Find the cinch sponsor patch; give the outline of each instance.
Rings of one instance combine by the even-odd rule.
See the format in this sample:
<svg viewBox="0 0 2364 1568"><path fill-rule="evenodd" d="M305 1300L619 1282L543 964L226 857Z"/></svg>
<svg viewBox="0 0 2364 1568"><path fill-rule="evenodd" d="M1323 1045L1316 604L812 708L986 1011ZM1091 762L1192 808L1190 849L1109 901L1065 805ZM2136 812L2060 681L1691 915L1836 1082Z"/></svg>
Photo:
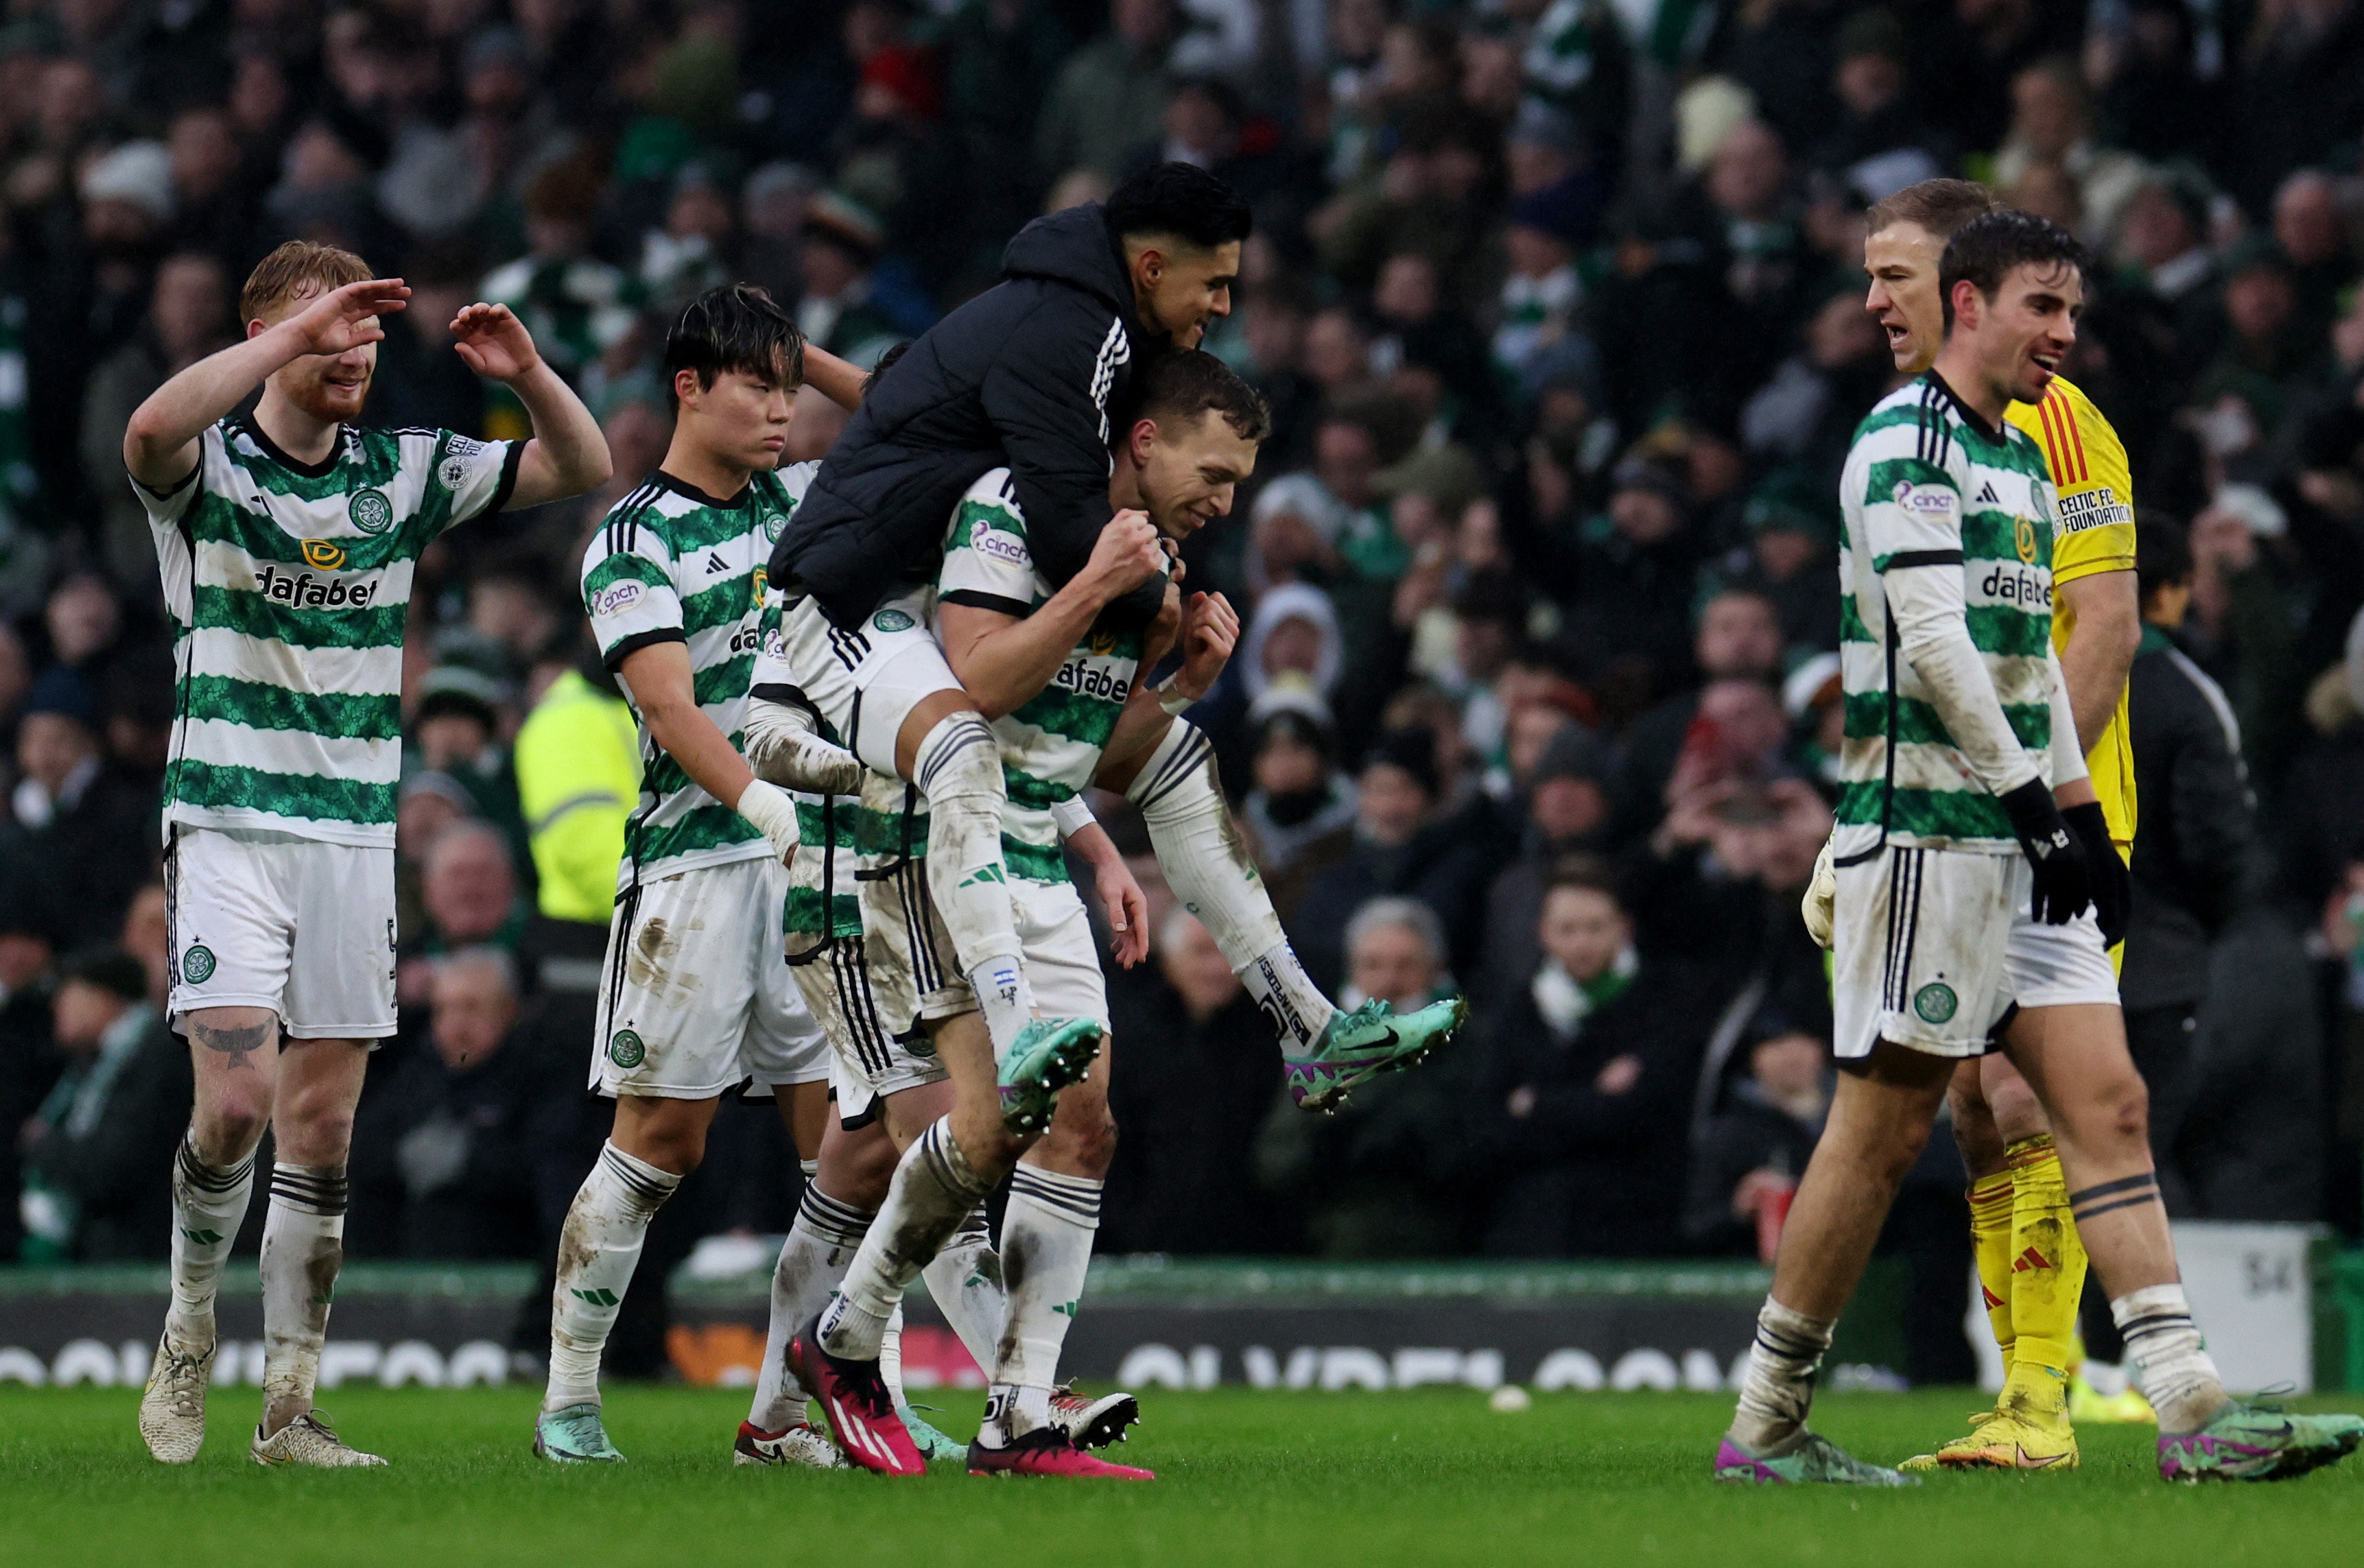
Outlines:
<svg viewBox="0 0 2364 1568"><path fill-rule="evenodd" d="M998 530L979 529L973 538L972 546L978 553L1017 566L1031 566L1031 557L1025 545L1014 537Z"/></svg>
<svg viewBox="0 0 2364 1568"><path fill-rule="evenodd" d="M1959 498L1956 492L1946 487L1931 485L1917 486L1906 482L1899 482L1891 495L1895 504L1910 511L1925 516L1949 515L1959 509Z"/></svg>
<svg viewBox="0 0 2364 1568"><path fill-rule="evenodd" d="M638 604L644 595L645 586L637 580L628 578L619 581L601 592L592 602L593 613L599 615L615 615Z"/></svg>
<svg viewBox="0 0 2364 1568"><path fill-rule="evenodd" d="M2130 524L2133 520L2131 506L2118 497L2107 485L2059 497L2057 528L2060 532L2068 533L2097 528Z"/></svg>

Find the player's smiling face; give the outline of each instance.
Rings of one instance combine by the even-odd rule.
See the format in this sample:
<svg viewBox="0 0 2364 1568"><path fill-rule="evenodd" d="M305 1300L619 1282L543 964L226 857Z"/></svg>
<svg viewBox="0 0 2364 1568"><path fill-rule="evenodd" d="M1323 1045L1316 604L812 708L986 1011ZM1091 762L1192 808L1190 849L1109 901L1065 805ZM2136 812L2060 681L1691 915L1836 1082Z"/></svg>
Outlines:
<svg viewBox="0 0 2364 1568"><path fill-rule="evenodd" d="M1180 244L1154 244L1141 250L1133 261L1136 303L1148 326L1169 334L1176 349L1198 349L1213 318L1230 314L1232 295L1241 265L1242 243L1233 240L1207 250Z"/></svg>
<svg viewBox="0 0 2364 1568"><path fill-rule="evenodd" d="M336 355L301 355L273 373L269 380L284 400L310 417L327 425L352 420L360 416L374 377L379 346L374 340ZM250 336L308 307L319 292L316 287L283 301L266 318L249 325Z"/></svg>
<svg viewBox="0 0 2364 1568"><path fill-rule="evenodd" d="M1140 503L1162 535L1183 540L1231 509L1236 488L1254 470L1258 444L1239 436L1221 415L1210 409L1189 422L1141 420L1134 427L1126 454L1129 465L1136 470Z"/></svg>
<svg viewBox="0 0 2364 1568"><path fill-rule="evenodd" d="M1865 266L1869 281L1865 306L1886 334L1895 368L1908 375L1928 369L1944 343L1943 303L1938 280L1945 241L1917 224L1898 221L1866 238Z"/></svg>
<svg viewBox="0 0 2364 1568"><path fill-rule="evenodd" d="M1977 300L1980 318L1975 328L1980 369L1992 385L2008 390L2011 400L2032 404L2041 399L2075 341L2083 304L2080 271L2066 261L2020 264L2005 276L1991 301ZM1965 309L1961 285L1957 285L1956 308L1958 321Z"/></svg>

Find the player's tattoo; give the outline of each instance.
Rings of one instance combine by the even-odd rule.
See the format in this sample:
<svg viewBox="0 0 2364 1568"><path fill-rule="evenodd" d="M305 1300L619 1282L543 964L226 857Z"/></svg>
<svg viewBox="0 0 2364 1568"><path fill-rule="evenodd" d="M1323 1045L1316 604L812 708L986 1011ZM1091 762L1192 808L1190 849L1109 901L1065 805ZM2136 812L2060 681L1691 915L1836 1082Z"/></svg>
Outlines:
<svg viewBox="0 0 2364 1568"><path fill-rule="evenodd" d="M270 1035L271 1024L264 1023L240 1028L221 1028L192 1023L192 1031L196 1042L205 1049L226 1055L229 1069L251 1068L251 1055L262 1047Z"/></svg>

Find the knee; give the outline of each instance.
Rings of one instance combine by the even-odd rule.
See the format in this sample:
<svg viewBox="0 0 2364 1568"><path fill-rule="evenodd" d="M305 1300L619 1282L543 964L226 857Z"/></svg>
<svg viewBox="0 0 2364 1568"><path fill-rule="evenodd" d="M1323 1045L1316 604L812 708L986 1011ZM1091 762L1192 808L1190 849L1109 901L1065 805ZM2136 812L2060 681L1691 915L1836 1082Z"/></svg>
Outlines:
<svg viewBox="0 0 2364 1568"><path fill-rule="evenodd" d="M1115 1119L1103 1099L1078 1107L1072 1116L1065 1106L1044 1140L1041 1151L1054 1165L1094 1180L1104 1179L1112 1163L1119 1135Z"/></svg>
<svg viewBox="0 0 2364 1568"><path fill-rule="evenodd" d="M2142 1078L2129 1066L2124 1073L2114 1075L2093 1098L2087 1119L2090 1136L2103 1138L2121 1144L2147 1147L2148 1091Z"/></svg>
<svg viewBox="0 0 2364 1568"><path fill-rule="evenodd" d="M284 1094L273 1118L279 1149L278 1159L290 1164L329 1165L343 1163L350 1150L355 1110L346 1096L331 1085L307 1085L292 1094Z"/></svg>
<svg viewBox="0 0 2364 1568"><path fill-rule="evenodd" d="M1001 798L1006 793L998 744L983 716L975 710L965 710L947 716L929 735L914 763L914 783L931 803L965 795Z"/></svg>
<svg viewBox="0 0 2364 1568"><path fill-rule="evenodd" d="M2008 1143L2040 1135L2048 1130L2048 1125L2035 1095L2024 1079L2013 1073L1988 1084L1984 1093L1991 1119L2001 1140Z"/></svg>
<svg viewBox="0 0 2364 1568"><path fill-rule="evenodd" d="M270 1118L269 1106L260 1095L234 1094L216 1097L213 1102L200 1107L191 1122L198 1153L210 1163L225 1166L244 1158L259 1142Z"/></svg>
<svg viewBox="0 0 2364 1568"><path fill-rule="evenodd" d="M818 1178L824 1193L857 1208L875 1209L885 1201L899 1156L894 1142L881 1131L876 1137L858 1136L852 1147L825 1154Z"/></svg>

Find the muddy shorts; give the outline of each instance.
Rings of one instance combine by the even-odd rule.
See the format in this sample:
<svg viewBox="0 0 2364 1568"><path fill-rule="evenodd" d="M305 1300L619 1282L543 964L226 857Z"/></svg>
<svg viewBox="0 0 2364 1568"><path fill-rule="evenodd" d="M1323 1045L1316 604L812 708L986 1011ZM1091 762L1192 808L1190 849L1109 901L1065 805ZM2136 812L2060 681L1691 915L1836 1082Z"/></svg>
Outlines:
<svg viewBox="0 0 2364 1568"><path fill-rule="evenodd" d="M828 1077L828 1048L783 960L776 932L788 880L787 871L766 856L688 870L627 890L617 901L603 981L589 1085L601 1095L695 1099L712 1098L742 1084L757 1090Z"/></svg>

